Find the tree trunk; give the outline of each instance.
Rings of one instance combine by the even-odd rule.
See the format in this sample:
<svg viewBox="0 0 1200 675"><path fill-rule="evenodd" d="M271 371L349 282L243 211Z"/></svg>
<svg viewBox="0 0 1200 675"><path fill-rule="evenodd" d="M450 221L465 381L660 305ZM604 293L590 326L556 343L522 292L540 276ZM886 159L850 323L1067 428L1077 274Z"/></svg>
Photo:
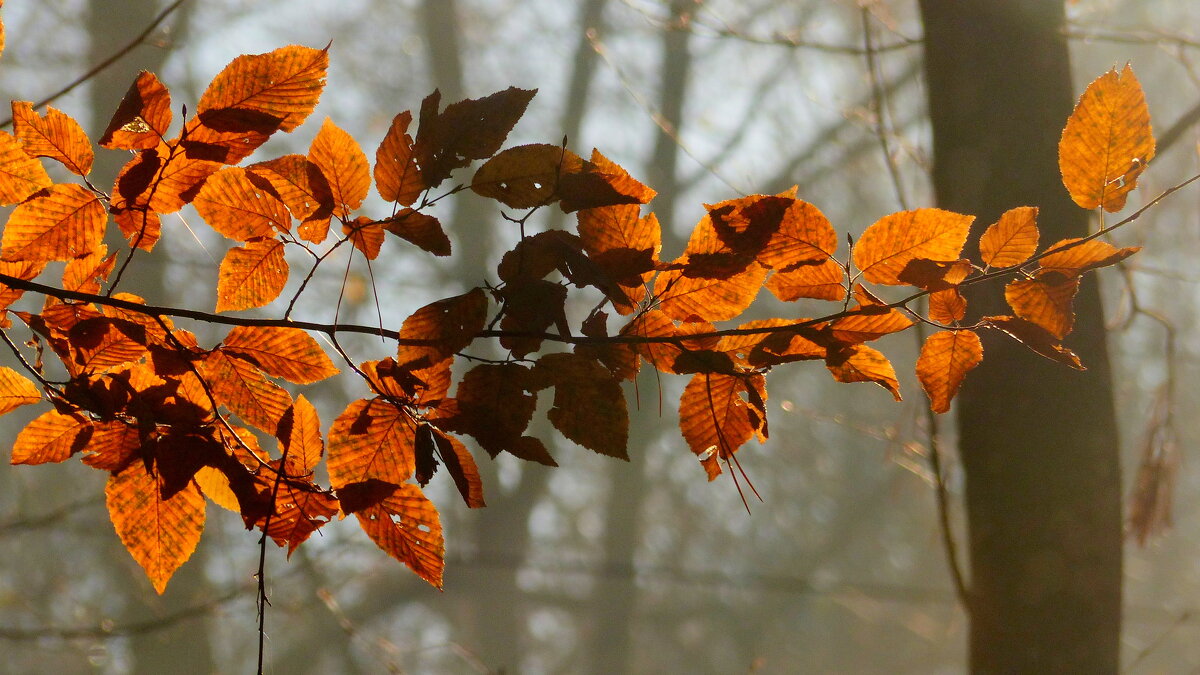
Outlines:
<svg viewBox="0 0 1200 675"><path fill-rule="evenodd" d="M970 662L974 673L1117 673L1121 606L1122 529L1117 434L1100 299L1094 280L1088 278L1074 304L1080 318L1067 342L1089 369L1082 373L1050 363L992 330L985 337L986 359L968 379L957 401L971 561ZM1025 205L1038 206L1043 244L1086 233L1088 215L1069 201L1057 169L1057 142L1073 104L1062 0L922 0L930 114L933 123L936 191L940 206L978 216L976 234L1008 208ZM1008 314L1000 288L988 288L970 299L974 315Z"/></svg>

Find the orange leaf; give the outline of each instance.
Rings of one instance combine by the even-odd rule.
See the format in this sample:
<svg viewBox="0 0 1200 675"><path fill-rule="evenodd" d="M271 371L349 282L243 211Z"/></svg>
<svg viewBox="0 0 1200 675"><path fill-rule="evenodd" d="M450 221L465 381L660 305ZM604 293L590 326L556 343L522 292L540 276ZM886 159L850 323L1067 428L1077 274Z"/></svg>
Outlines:
<svg viewBox="0 0 1200 675"><path fill-rule="evenodd" d="M413 570L416 574L436 588L443 588L444 544L442 530L437 510L416 485L406 484L397 486L395 491L381 502L355 514L365 532L381 549Z"/></svg>
<svg viewBox="0 0 1200 675"><path fill-rule="evenodd" d="M316 106L324 86L328 62L328 51L292 45L264 54L239 56L221 71L204 92L197 107L196 116L187 126L183 141L192 154L205 154L204 159L234 165L260 146L277 130L290 132L302 123Z"/></svg>
<svg viewBox="0 0 1200 675"><path fill-rule="evenodd" d="M9 262L0 260L0 274L6 275L23 280L31 280L38 276L46 266L46 261L29 261ZM24 291L0 283L0 310L6 309L23 295ZM0 328L7 327L7 319L0 313Z"/></svg>
<svg viewBox="0 0 1200 675"><path fill-rule="evenodd" d="M800 265L793 268L773 273L764 285L779 299L786 302L806 298L840 301L845 298L846 290L844 285L845 271L839 262L828 258L823 263L815 265Z"/></svg>
<svg viewBox="0 0 1200 675"><path fill-rule="evenodd" d="M862 344L855 344L836 349L831 348L826 358L826 365L837 381L849 383L854 382L874 382L891 392L897 402L902 400L899 390L899 384L893 367L883 354L872 348Z"/></svg>
<svg viewBox="0 0 1200 675"><path fill-rule="evenodd" d="M39 402L42 397L33 383L13 370L7 367L0 366L0 415L5 414L21 406Z"/></svg>
<svg viewBox="0 0 1200 675"><path fill-rule="evenodd" d="M646 295L645 285L652 278L661 248L661 227L653 213L639 218L640 208L636 205L614 205L583 210L578 213L578 227L581 243L588 256L607 277L616 283L614 288L604 288L618 314L631 314Z"/></svg>
<svg viewBox="0 0 1200 675"><path fill-rule="evenodd" d="M937 261L952 261L958 259L974 217L934 208L926 208L895 213L885 216L866 229L855 245L853 252L854 263L863 274L864 278L873 283L893 285L905 285L899 276L909 262L921 258Z"/></svg>
<svg viewBox="0 0 1200 675"><path fill-rule="evenodd" d="M282 378L297 384L308 384L325 379L339 372L317 342L306 332L297 328L257 326L239 326L232 329L223 341L222 350L250 362L269 375Z"/></svg>
<svg viewBox="0 0 1200 675"><path fill-rule="evenodd" d="M17 206L6 223L0 243L3 251L3 259L8 261L23 260L38 261L67 260L88 255L101 243L107 219L104 207L95 195L80 185L72 184L56 184Z"/></svg>
<svg viewBox="0 0 1200 675"><path fill-rule="evenodd" d="M209 386L216 400L247 423L271 434L276 433L280 420L294 402L288 392L266 378L256 366L239 358L235 358L218 349L209 353L199 365L201 374Z"/></svg>
<svg viewBox="0 0 1200 675"><path fill-rule="evenodd" d="M39 190L51 186L53 182L40 162L28 155L17 140L10 134L0 131L0 204L6 205L21 202Z"/></svg>
<svg viewBox="0 0 1200 675"><path fill-rule="evenodd" d="M801 360L824 359L827 351L823 343L827 342L813 326L799 327L795 330L723 336L715 349L731 355L739 365L755 368ZM797 325L808 321L804 319L790 320L775 318L748 322L738 326L738 330L754 330Z"/></svg>
<svg viewBox="0 0 1200 675"><path fill-rule="evenodd" d="M982 343L975 331L965 330L933 332L925 341L916 364L916 374L931 402L931 409L936 413L948 412L951 403L967 373L981 362L983 357Z"/></svg>
<svg viewBox="0 0 1200 675"><path fill-rule="evenodd" d="M329 184L335 206L334 214L342 218L348 218L351 212L360 207L370 188L370 175L367 158L355 140L346 132L336 125L327 117L310 148L308 159L319 167Z"/></svg>
<svg viewBox="0 0 1200 675"><path fill-rule="evenodd" d="M144 205L139 207L127 208L111 208L114 219L122 233L129 242L131 247L147 251L152 250L161 236L161 221L159 215Z"/></svg>
<svg viewBox="0 0 1200 675"><path fill-rule="evenodd" d="M397 363L403 366L415 363L419 367L433 365L453 356L471 343L484 326L488 306L487 297L482 289L476 288L467 293L438 301L420 308L404 321L400 330ZM417 340L428 342L420 345L403 343Z"/></svg>
<svg viewBox="0 0 1200 675"><path fill-rule="evenodd" d="M68 339L74 353L74 364L78 366L77 372L98 371L138 361L147 355L147 338L145 328L127 320L102 317L81 320L71 327L68 333Z"/></svg>
<svg viewBox="0 0 1200 675"><path fill-rule="evenodd" d="M112 206L119 209L136 209L148 207L161 214L176 212L192 200L203 182L211 175L221 168L221 164L186 151L183 147L161 143L155 148L141 151L123 167L116 181Z"/></svg>
<svg viewBox="0 0 1200 675"><path fill-rule="evenodd" d="M164 139L172 120L171 99L166 88L153 73L142 71L125 95L99 142L102 147L113 149L124 149L139 150L156 148Z"/></svg>
<svg viewBox="0 0 1200 675"><path fill-rule="evenodd" d="M681 396L679 414L681 431L692 452L697 455L712 481L721 471L719 460L727 460L751 437L757 435L763 440L762 433L766 421L765 410L751 401L762 401L766 399L765 380L761 374L733 375L697 373L689 382ZM756 393L743 399L743 394L748 394L752 386Z"/></svg>
<svg viewBox="0 0 1200 675"><path fill-rule="evenodd" d="M560 207L565 213L592 208L622 204L645 204L652 200L656 192L630 176L623 167L610 160L594 148L590 161L584 161L580 171L563 174L558 184L558 192L561 198Z"/></svg>
<svg viewBox="0 0 1200 675"><path fill-rule="evenodd" d="M97 469L113 472L121 471L135 459L142 444L138 428L118 420L94 422L92 435L83 450L82 463Z"/></svg>
<svg viewBox="0 0 1200 675"><path fill-rule="evenodd" d="M437 256L449 256L451 252L451 243L441 226L440 221L435 217L406 208L400 211L395 215L379 222L385 230Z"/></svg>
<svg viewBox="0 0 1200 675"><path fill-rule="evenodd" d="M981 258L985 265L991 267L1010 267L1022 264L1035 253L1039 238L1039 233L1036 223L1038 209L1034 207L1016 207L1005 212L996 223L988 227L981 237L979 245Z"/></svg>
<svg viewBox="0 0 1200 675"><path fill-rule="evenodd" d="M1059 341L1050 332L1038 325L1026 320L1010 316L988 316L981 319L984 323L1003 332L1029 348L1037 354L1079 370L1085 370L1077 356L1069 349L1062 346Z"/></svg>
<svg viewBox="0 0 1200 675"><path fill-rule="evenodd" d="M628 461L627 442L629 421L624 396L619 383L599 361L578 354L558 353L544 355L537 362L533 371L535 377L543 378L555 388L553 407L547 413L548 420L567 438L594 452Z"/></svg>
<svg viewBox="0 0 1200 675"><path fill-rule="evenodd" d="M14 132L30 157L47 157L57 160L73 173L84 177L89 173L94 157L91 143L80 125L75 120L53 107L48 107L44 118L35 113L32 102L14 100L11 105L13 118Z"/></svg>
<svg viewBox="0 0 1200 675"><path fill-rule="evenodd" d="M961 320L966 316L967 301L957 287L933 292L928 297L928 312L930 320L944 324L950 324Z"/></svg>
<svg viewBox="0 0 1200 675"><path fill-rule="evenodd" d="M297 232L302 239L319 245L325 239L334 207L334 200L329 184L320 168L302 155L292 154L246 167L251 176L258 176L267 180L277 196L283 201L294 217L303 221Z"/></svg>
<svg viewBox="0 0 1200 675"><path fill-rule="evenodd" d="M377 190L385 201L397 202L404 206L411 206L424 190L425 186L413 155L413 139L407 132L412 119L411 112L404 111L393 118L390 128L377 150L374 174Z"/></svg>
<svg viewBox="0 0 1200 675"><path fill-rule="evenodd" d="M414 450L416 423L409 413L382 398L352 402L330 427L327 466L331 483L335 490L372 479L400 485L413 475L414 467Z"/></svg>
<svg viewBox="0 0 1200 675"><path fill-rule="evenodd" d="M366 216L360 216L351 221L342 225L342 231L356 249L363 253L368 260L373 260L378 257L385 237L383 228L381 223L373 220Z"/></svg>
<svg viewBox="0 0 1200 675"><path fill-rule="evenodd" d="M1101 208L1112 213L1122 209L1140 174L1154 157L1155 145L1149 114L1142 88L1130 66L1126 65L1120 73L1113 69L1092 82L1081 96L1065 127L1059 145L1059 165L1064 184L1076 204L1085 209Z"/></svg>
<svg viewBox="0 0 1200 675"><path fill-rule="evenodd" d="M105 488L106 502L110 517L120 539L132 556L144 570L157 592L162 594L175 571L192 555L199 541L205 521L205 506L204 497L194 483L189 484L168 499L162 499L158 482L141 462L134 462L122 471L111 476Z"/></svg>
<svg viewBox="0 0 1200 675"><path fill-rule="evenodd" d="M210 226L225 237L240 241L273 236L277 232L287 233L290 229L291 220L283 203L273 195L261 190L252 183L244 169L236 167L227 167L208 177L193 201L195 208Z"/></svg>
<svg viewBox="0 0 1200 675"><path fill-rule="evenodd" d="M287 473L304 475L312 472L324 454L324 442L321 432L318 412L303 394L297 396L292 406L282 419L279 430L281 436L287 436L281 439L281 452L286 453L286 461Z"/></svg>
<svg viewBox="0 0 1200 675"><path fill-rule="evenodd" d="M858 305L849 311L857 313L839 318L830 324L833 337L837 340L849 343L858 343L874 340L886 335L902 331L912 326L914 322L897 309L890 309L882 305L874 304Z"/></svg>
<svg viewBox="0 0 1200 675"><path fill-rule="evenodd" d="M91 426L86 418L78 414L65 415L54 410L50 410L31 421L19 432L13 444L11 464L39 464L51 462L63 462L86 446L90 436Z"/></svg>
<svg viewBox="0 0 1200 675"><path fill-rule="evenodd" d="M816 207L806 202L793 199L788 205L779 225L757 258L764 265L781 271L799 265L807 266L829 262L837 249L837 234L823 213Z"/></svg>
<svg viewBox="0 0 1200 675"><path fill-rule="evenodd" d="M479 508L485 506L482 483L477 466L471 454L459 440L430 425L424 425L431 435L438 453L468 508Z"/></svg>
<svg viewBox="0 0 1200 675"><path fill-rule="evenodd" d="M1043 271L1056 273L1068 277L1079 276L1090 270L1115 264L1139 251L1141 247L1127 247L1119 249L1105 242L1095 239L1078 243L1081 239L1065 239L1049 247L1039 262Z"/></svg>
<svg viewBox="0 0 1200 675"><path fill-rule="evenodd" d="M567 174L580 171L583 161L572 152L561 147L547 144L529 144L506 149L485 162L476 172L470 188L479 195L496 200L512 208L526 209L550 203L558 199L558 187L561 179Z"/></svg>
<svg viewBox="0 0 1200 675"><path fill-rule="evenodd" d="M67 262L63 272L63 289L88 293L99 293L101 283L106 280L115 267L116 254L107 255L107 247L103 244L99 244L91 253L84 257L73 259Z"/></svg>
<svg viewBox="0 0 1200 675"><path fill-rule="evenodd" d="M1039 325L1060 340L1072 331L1074 320L1072 301L1079 288L1079 279L1076 277L1064 279L1056 275L1039 274L1035 279L1017 279L1009 283L1005 289L1005 298L1017 316Z"/></svg>
<svg viewBox="0 0 1200 675"><path fill-rule="evenodd" d="M216 312L241 310L264 306L279 296L287 282L289 267L283 254L283 243L274 239L251 240L243 247L234 247L228 251L220 266Z"/></svg>
<svg viewBox="0 0 1200 675"><path fill-rule="evenodd" d="M655 282L663 312L675 319L686 322L728 320L740 315L754 300L768 270L755 263L751 264L743 270L723 278L709 278L701 276L687 276L687 270L673 270L662 273ZM685 256L681 261L686 265L689 259Z"/></svg>
<svg viewBox="0 0 1200 675"><path fill-rule="evenodd" d="M536 90L525 90L512 87L480 99L469 99L453 103L440 112L440 93L436 91L423 101L420 113L420 122L413 152L427 188L436 187L449 176L454 169L467 166L472 160L489 158L498 151L512 128L523 114Z"/></svg>

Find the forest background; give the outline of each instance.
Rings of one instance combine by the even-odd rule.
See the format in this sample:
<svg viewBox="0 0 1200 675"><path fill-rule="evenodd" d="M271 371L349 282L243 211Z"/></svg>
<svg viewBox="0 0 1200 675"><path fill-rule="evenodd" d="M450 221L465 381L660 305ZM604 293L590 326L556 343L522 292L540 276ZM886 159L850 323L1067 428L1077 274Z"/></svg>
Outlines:
<svg viewBox="0 0 1200 675"><path fill-rule="evenodd" d="M964 660L966 622L946 570L928 466L929 434L914 377L904 377L906 401L896 405L881 388L833 386L823 368L792 368L772 379L772 442L739 455L766 500L749 517L729 482L707 483L678 436L671 403L683 381L642 381L628 465L569 447L551 448L563 466L551 471L507 457L483 463L490 507L474 514L431 487L449 535L447 589L440 595L378 552L356 528L330 528L285 563L273 561L271 670L482 672L639 672L682 668L691 672L958 672ZM791 187L852 233L900 207L934 204L929 182L931 142L921 71L920 20L912 3L795 2L426 2L185 2L114 66L55 103L97 136L139 68L156 71L179 101L194 100L213 74L234 57L291 44L332 45L330 84L313 119L332 118L366 144L436 86L448 102L516 85L541 91L508 143L555 142L565 134L577 151L596 146L660 192L652 207L664 225L665 249L677 251L707 202ZM0 636L12 671L113 672L242 672L255 654L253 579L258 551L233 515L213 518L198 553L159 599L110 531L96 475L77 466L0 471ZM1125 274L1105 279L1127 486L1134 475L1153 403L1171 370L1177 383L1195 381L1196 272L1200 219L1196 195L1185 192L1121 238L1146 247ZM1176 486L1174 532L1127 554L1123 661L1129 672L1185 671L1199 667L1197 468L1183 463ZM1170 126L1200 99L1196 38L1177 31L1200 24L1200 10L1162 0L1155 2L1077 2L1068 6L1077 89L1113 64L1135 63L1157 125ZM0 65L0 91L8 98L39 100L127 44L166 4L140 1L11 3L3 10L9 41ZM479 284L479 272L516 238L492 203L463 201L443 214L458 248L452 265L407 252L374 267L386 321L394 325L419 305ZM208 306L219 258L218 240L168 217L161 269L143 272L137 290L157 304ZM1132 205L1197 170L1195 130L1157 157ZM1123 323L1128 277L1135 282L1139 306L1168 316L1177 338L1171 360L1164 359L1163 327L1143 318ZM351 278L350 320L376 321L368 277L358 269ZM314 400L326 421L359 392L357 383L338 380ZM330 274L309 300L314 313L339 293L341 276ZM273 153L303 152L314 129L272 140ZM918 343L905 333L887 344L899 365ZM1178 429L1180 447L1196 447L1197 429L1185 414ZM1177 389L1177 409L1196 410L1195 390ZM955 495L959 471L951 460L946 468Z"/></svg>

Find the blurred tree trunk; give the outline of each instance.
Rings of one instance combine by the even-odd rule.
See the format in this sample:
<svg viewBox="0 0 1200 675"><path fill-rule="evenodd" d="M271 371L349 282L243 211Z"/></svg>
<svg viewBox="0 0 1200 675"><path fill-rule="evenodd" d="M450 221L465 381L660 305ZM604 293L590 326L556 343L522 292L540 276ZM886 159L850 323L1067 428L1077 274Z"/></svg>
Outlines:
<svg viewBox="0 0 1200 675"><path fill-rule="evenodd" d="M1121 613L1122 531L1117 432L1101 305L1095 281L1088 278L1074 304L1080 317L1068 342L1089 369L1082 373L1052 364L992 330L985 337L986 359L967 381L957 403L971 562L970 661L974 673L1117 673ZM934 133L935 185L940 206L978 216L976 234L1009 207L1037 205L1043 244L1086 233L1088 214L1070 202L1057 169L1057 141L1073 104L1062 0L921 0L930 114ZM974 315L1009 313L998 287L970 299Z"/></svg>
<svg viewBox="0 0 1200 675"><path fill-rule="evenodd" d="M129 638L135 673L160 673L174 671L185 663L189 672L206 673L215 671L210 636L205 617L175 623L160 630L137 634ZM122 47L162 10L163 3L156 0L130 0L117 7L104 0L90 0L86 7L90 41L86 64L98 63ZM88 122L90 138L98 139L139 70L157 71L170 53L167 45L142 44L136 47L114 65L96 76L89 84L89 109L94 117ZM171 614L203 602L212 590L205 575L200 551L173 577L168 593L158 597L152 593L143 579L138 579L126 595L130 603L123 621L138 622ZM143 255L137 263L138 274L124 281L125 288L153 302L169 302L161 257ZM91 177L101 189L110 189L120 167L130 158L128 153L98 150ZM188 14L194 5L186 2L165 23L175 41L186 28ZM111 546L114 556L122 560L111 569L125 569L128 554L113 535ZM119 263L129 251L121 241Z"/></svg>

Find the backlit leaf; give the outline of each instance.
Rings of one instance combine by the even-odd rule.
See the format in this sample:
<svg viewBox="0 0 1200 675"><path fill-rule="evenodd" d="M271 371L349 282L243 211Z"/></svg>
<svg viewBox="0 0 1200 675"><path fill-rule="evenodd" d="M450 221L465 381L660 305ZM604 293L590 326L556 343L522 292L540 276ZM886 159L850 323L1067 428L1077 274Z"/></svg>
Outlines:
<svg viewBox="0 0 1200 675"><path fill-rule="evenodd" d="M930 399L933 412L944 413L948 411L951 403L967 373L983 360L983 348L978 335L971 330L937 331L926 338L916 365L916 373L923 388Z"/></svg>
<svg viewBox="0 0 1200 675"><path fill-rule="evenodd" d="M1020 318L1009 316L988 316L981 319L984 323L1003 332L1040 355L1079 370L1085 370L1077 356L1069 349L1062 346L1059 339L1044 328L1034 323Z"/></svg>
<svg viewBox="0 0 1200 675"><path fill-rule="evenodd" d="M107 255L107 247L103 244L99 244L91 253L84 257L73 259L67 262L63 272L63 289L88 293L98 293L102 282L106 280L115 267L116 259L116 254Z"/></svg>
<svg viewBox="0 0 1200 675"><path fill-rule="evenodd" d="M558 185L563 176L580 170L583 162L578 156L562 147L545 144L529 144L506 149L485 162L476 172L470 188L479 195L497 200L511 208L526 209L550 203L558 199Z"/></svg>
<svg viewBox="0 0 1200 675"><path fill-rule="evenodd" d="M785 270L798 265L813 265L829 262L837 249L837 233L821 211L807 202L792 199L783 213L780 224L758 256L759 263L777 270Z"/></svg>
<svg viewBox="0 0 1200 675"><path fill-rule="evenodd" d="M317 411L303 394L297 396L291 409L286 413L280 426L281 433L286 426L287 434L281 444L286 455L286 467L289 474L304 474L311 473L324 454L324 442L321 432L320 423Z"/></svg>
<svg viewBox="0 0 1200 675"><path fill-rule="evenodd" d="M618 314L633 313L646 294L646 283L652 278L661 248L661 227L653 213L639 218L640 208L631 204L601 207L583 210L578 213L578 227L581 243L588 256L603 273L615 283L615 288L604 288Z"/></svg>
<svg viewBox="0 0 1200 675"><path fill-rule="evenodd" d="M1009 267L1022 264L1035 253L1040 235L1035 221L1039 210L1035 207L1018 207L1005 212L996 223L988 227L982 235L979 243L981 258L985 265L991 267Z"/></svg>
<svg viewBox="0 0 1200 675"><path fill-rule="evenodd" d="M451 252L451 242L443 230L439 220L435 217L406 208L400 210L396 215L379 222L385 230L437 256L449 256Z"/></svg>
<svg viewBox="0 0 1200 675"><path fill-rule="evenodd" d="M161 214L173 213L190 203L206 179L221 168L221 163L188 152L182 147L160 143L156 148L141 151L123 167L116 181L112 207L119 209L149 208Z"/></svg>
<svg viewBox="0 0 1200 675"><path fill-rule="evenodd" d="M781 301L793 301L803 298L809 298L836 301L842 301L846 295L845 278L845 270L836 260L828 259L822 263L814 265L805 264L773 273L764 286Z"/></svg>
<svg viewBox="0 0 1200 675"><path fill-rule="evenodd" d="M711 480L721 473L720 460L727 460L750 438L760 433L765 423L765 411L751 402L766 399L765 382L761 374L731 375L696 373L689 382L681 396L679 413L681 431L692 452L697 455ZM756 396L746 395L752 386L756 391Z"/></svg>
<svg viewBox="0 0 1200 675"><path fill-rule="evenodd" d="M411 206L426 188L413 155L413 138L407 133L412 117L410 111L404 111L394 117L388 131L376 152L374 175L377 190L385 201L397 202L403 206Z"/></svg>
<svg viewBox="0 0 1200 675"><path fill-rule="evenodd" d="M365 216L360 216L349 222L342 225L342 233L349 239L354 247L362 253L369 260L373 260L378 257L385 237L382 223L375 221Z"/></svg>
<svg viewBox="0 0 1200 675"><path fill-rule="evenodd" d="M459 413L452 423L439 422L441 428L473 436L482 448L494 457L505 450L512 452L531 420L537 401L536 394L531 393L530 370L516 363L503 364L479 364L464 375L456 391L455 398Z"/></svg>
<svg viewBox="0 0 1200 675"><path fill-rule="evenodd" d="M1067 277L1080 275L1090 270L1115 264L1140 250L1140 247L1130 247L1118 248L1106 242L1095 239L1087 241L1076 239L1067 239L1058 242L1049 248L1039 262L1042 270L1059 274Z"/></svg>
<svg viewBox="0 0 1200 675"><path fill-rule="evenodd" d="M430 426L429 430L433 437L439 456L453 480L464 501L469 508L479 508L485 506L482 483L477 466L471 454L460 441L436 428Z"/></svg>
<svg viewBox="0 0 1200 675"><path fill-rule="evenodd" d="M269 375L282 378L298 384L308 384L325 379L339 372L314 338L304 331L296 328L259 326L238 326L233 328L223 341L222 349L230 354L249 361Z"/></svg>
<svg viewBox="0 0 1200 675"><path fill-rule="evenodd" d="M244 247L234 247L228 251L220 266L217 293L216 312L250 309L266 305L279 296L287 282L289 267L283 253L283 243L275 239L250 240Z"/></svg>
<svg viewBox="0 0 1200 675"><path fill-rule="evenodd" d="M753 262L743 270L724 278L688 277L685 270L672 270L660 274L655 283L655 288L661 302L661 310L671 317L684 322L728 320L740 315L754 300L768 270ZM688 261L686 257L681 261L686 265Z"/></svg>
<svg viewBox="0 0 1200 675"><path fill-rule="evenodd" d="M218 402L240 417L243 421L271 434L275 433L282 416L294 404L288 392L266 378L256 366L239 358L235 358L219 350L214 350L207 355L200 365L200 371Z"/></svg>
<svg viewBox="0 0 1200 675"><path fill-rule="evenodd" d="M952 261L958 259L974 217L934 208L927 208L895 213L885 216L866 229L854 246L853 261L868 282L903 286L899 275L910 261L920 258L938 261Z"/></svg>
<svg viewBox="0 0 1200 675"><path fill-rule="evenodd" d="M46 261L19 261L11 262L0 260L0 273L22 280L32 280L42 272L46 265ZM0 283L0 310L6 309L23 295L24 291ZM0 313L0 327L6 327L5 319Z"/></svg>
<svg viewBox="0 0 1200 675"><path fill-rule="evenodd" d="M872 348L862 344L856 344L830 350L826 358L826 366L838 382L874 382L891 392L896 401L902 400L899 390L899 384L893 367L883 354Z"/></svg>
<svg viewBox="0 0 1200 675"><path fill-rule="evenodd" d="M1121 72L1111 70L1092 82L1081 96L1065 127L1059 145L1059 165L1064 184L1076 204L1085 209L1101 208L1110 212L1120 211L1124 206L1129 192L1136 186L1137 179L1155 155L1155 143L1142 87L1127 63Z"/></svg>
<svg viewBox="0 0 1200 675"><path fill-rule="evenodd" d="M404 483L413 474L416 422L408 413L382 398L352 402L330 427L327 465L332 486L336 491L348 485L374 479L397 485Z"/></svg>
<svg viewBox="0 0 1200 675"><path fill-rule="evenodd" d="M7 367L0 366L0 415L5 414L21 406L39 402L41 398L40 393L33 383L12 369Z"/></svg>
<svg viewBox="0 0 1200 675"><path fill-rule="evenodd" d="M77 414L66 415L54 410L50 410L31 421L18 433L13 443L11 464L38 464L65 461L86 446L91 433L90 424L86 418Z"/></svg>
<svg viewBox="0 0 1200 675"><path fill-rule="evenodd" d="M645 204L652 200L656 192L628 174L623 167L610 160L594 148L589 162L584 160L581 170L564 174L557 185L560 198L560 208L566 213L587 209L622 204Z"/></svg>
<svg viewBox="0 0 1200 675"><path fill-rule="evenodd" d="M129 242L131 247L147 251L152 250L160 238L161 234L161 220L157 212L150 210L148 206L143 206L128 208L112 208L111 212L121 232Z"/></svg>
<svg viewBox="0 0 1200 675"><path fill-rule="evenodd" d="M246 167L249 173L267 180L277 196L283 201L294 217L303 221L297 232L302 239L318 244L324 242L335 205L333 196L328 182L320 168L303 155L292 154Z"/></svg>
<svg viewBox="0 0 1200 675"><path fill-rule="evenodd" d="M161 498L158 482L141 462L135 462L109 478L105 491L107 508L116 531L125 547L146 573L156 591L161 595L175 571L192 555L199 541L205 521L205 499L193 482L168 499Z"/></svg>
<svg viewBox="0 0 1200 675"><path fill-rule="evenodd" d="M46 115L42 117L34 110L31 101L12 101L13 129L26 153L33 157L47 157L57 160L73 173L84 177L89 173L94 157L91 143L80 125L74 119L52 107L47 107Z"/></svg>
<svg viewBox="0 0 1200 675"><path fill-rule="evenodd" d="M950 324L961 320L966 316L967 301L958 288L954 287L946 290L935 291L928 296L928 318L933 321L944 324Z"/></svg>
<svg viewBox="0 0 1200 675"><path fill-rule="evenodd" d="M153 73L142 71L125 95L99 142L102 147L113 149L125 149L138 150L154 148L164 140L172 119L171 100L166 88Z"/></svg>
<svg viewBox="0 0 1200 675"><path fill-rule="evenodd" d="M364 531L381 549L413 570L416 574L436 588L441 588L445 554L442 530L437 510L416 485L404 484L398 486L394 492L380 503L355 513Z"/></svg>
<svg viewBox="0 0 1200 675"><path fill-rule="evenodd" d="M291 220L283 203L274 196L259 189L250 181L245 170L237 167L227 167L208 177L193 201L194 206L206 222L225 237L240 241L272 236L279 232L285 233L290 230Z"/></svg>
<svg viewBox="0 0 1200 675"><path fill-rule="evenodd" d="M17 206L8 219L1 240L4 261L27 260L34 261L67 260L88 255L100 244L107 219L104 207L95 194L77 184L56 184Z"/></svg>
<svg viewBox="0 0 1200 675"><path fill-rule="evenodd" d="M327 117L310 148L308 160L318 166L328 182L334 202L334 214L345 219L355 210L360 207L370 188L370 174L367 158L355 140L346 132L334 124L331 119Z"/></svg>
<svg viewBox="0 0 1200 675"><path fill-rule="evenodd" d="M400 343L398 347L397 363L404 365L417 362L421 365L431 365L452 357L471 343L484 326L488 306L487 297L482 289L476 288L464 294L437 301L421 308L404 320L400 330ZM420 340L428 344L406 344L403 342Z"/></svg>
<svg viewBox="0 0 1200 675"><path fill-rule="evenodd" d="M6 132L0 131L0 204L6 205L20 202L39 190L50 186L52 182L41 163L27 154L15 137Z"/></svg>
<svg viewBox="0 0 1200 675"><path fill-rule="evenodd" d="M1071 302L1078 291L1080 282L1077 277L1064 279L1059 276L1051 274L1040 274L1034 279L1017 279L1009 283L1005 289L1005 298L1016 315L1042 327L1060 340L1072 331L1074 321L1074 314Z"/></svg>
<svg viewBox="0 0 1200 675"><path fill-rule="evenodd" d="M93 430L87 444L83 449L82 463L100 470L114 472L121 471L137 457L142 444L140 434L137 427L118 420L102 421L92 423Z"/></svg>

